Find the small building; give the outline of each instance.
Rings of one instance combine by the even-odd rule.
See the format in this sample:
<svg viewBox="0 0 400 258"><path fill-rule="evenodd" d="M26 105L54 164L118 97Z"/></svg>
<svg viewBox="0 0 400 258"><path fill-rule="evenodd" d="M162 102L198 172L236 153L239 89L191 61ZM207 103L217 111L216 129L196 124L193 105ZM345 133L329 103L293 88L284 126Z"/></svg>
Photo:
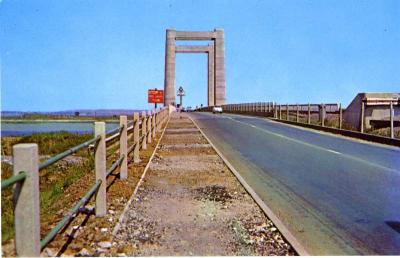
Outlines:
<svg viewBox="0 0 400 258"><path fill-rule="evenodd" d="M387 127L391 126L390 125L390 104L393 103L394 115L394 126L400 126L400 93L359 93L352 101L349 105L343 112L343 120L345 124L354 128L360 130L361 128L362 109L364 108L364 129Z"/></svg>

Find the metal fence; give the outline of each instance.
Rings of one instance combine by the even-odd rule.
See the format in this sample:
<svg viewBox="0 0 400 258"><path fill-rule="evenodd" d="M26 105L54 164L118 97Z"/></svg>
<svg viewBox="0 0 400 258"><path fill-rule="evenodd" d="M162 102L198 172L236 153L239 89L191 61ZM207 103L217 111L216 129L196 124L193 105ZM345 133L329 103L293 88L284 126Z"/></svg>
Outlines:
<svg viewBox="0 0 400 258"><path fill-rule="evenodd" d="M161 109L147 112L143 111L141 116L134 112L133 121L128 123L127 116L120 116L120 126L113 130L106 132L105 122L95 122L93 138L83 143L73 147L39 164L37 144L18 144L13 146L13 176L1 181L1 189L13 186L14 204L15 245L17 256L39 257L42 249L60 232L85 204L95 195L95 213L97 217L104 217L107 213L106 197L107 193L107 177L119 168L119 180L126 180L128 176L128 155L133 154L133 163L139 163L139 149L146 149L148 144L162 128L169 116L168 108ZM88 191L82 197L43 239L40 238L39 172L70 155L86 147L94 152L95 172L95 181ZM119 139L119 157L107 170L106 165L107 158L106 154L108 145ZM133 144L128 147L128 138L129 134L133 134Z"/></svg>
<svg viewBox="0 0 400 258"><path fill-rule="evenodd" d="M347 124L343 120L343 112L342 105L339 103L303 104L279 104L275 102L253 102L251 103L246 103L222 105L223 111L228 113L247 114L268 117L278 120L287 121L302 124L333 128L341 130L344 129L352 131L358 131L364 134L364 125L365 121L364 114L364 102L362 102L361 116L359 129ZM393 104L391 101L390 108L390 137L388 138L394 139L394 117ZM196 110L198 111L205 111L212 112L213 107L203 107Z"/></svg>

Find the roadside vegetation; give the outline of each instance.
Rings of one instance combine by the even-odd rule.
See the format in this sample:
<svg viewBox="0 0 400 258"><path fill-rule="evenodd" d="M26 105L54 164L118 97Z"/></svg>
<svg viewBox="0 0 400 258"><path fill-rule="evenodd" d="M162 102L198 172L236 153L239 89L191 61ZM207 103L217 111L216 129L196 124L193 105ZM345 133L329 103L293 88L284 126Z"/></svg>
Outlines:
<svg viewBox="0 0 400 258"><path fill-rule="evenodd" d="M41 219L42 223L49 220L52 215L57 212L54 207L56 202L61 199L65 189L86 174L90 173L94 167L92 154L87 151L87 149L82 149L81 151L41 171L40 172L40 193ZM51 133L34 134L29 136L19 137L4 137L1 139L2 143L2 156L12 156L12 145L20 143L37 143L39 147L39 155L41 161L45 160L51 156L55 155L92 138L92 135L82 135L65 132ZM15 236L14 235L12 193L11 187L1 192L1 210L2 244ZM12 165L2 162L1 171L1 178L6 179L12 175Z"/></svg>

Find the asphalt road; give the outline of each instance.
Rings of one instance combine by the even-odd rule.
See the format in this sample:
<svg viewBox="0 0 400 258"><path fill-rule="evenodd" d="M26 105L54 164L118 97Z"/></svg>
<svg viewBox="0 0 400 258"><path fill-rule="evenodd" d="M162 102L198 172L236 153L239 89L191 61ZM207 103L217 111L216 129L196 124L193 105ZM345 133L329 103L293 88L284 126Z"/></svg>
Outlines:
<svg viewBox="0 0 400 258"><path fill-rule="evenodd" d="M211 141L223 154L261 198L272 210L305 248L309 253L322 255L359 254L400 254L400 148L372 144L288 125L262 118L223 114L193 113L190 115Z"/></svg>

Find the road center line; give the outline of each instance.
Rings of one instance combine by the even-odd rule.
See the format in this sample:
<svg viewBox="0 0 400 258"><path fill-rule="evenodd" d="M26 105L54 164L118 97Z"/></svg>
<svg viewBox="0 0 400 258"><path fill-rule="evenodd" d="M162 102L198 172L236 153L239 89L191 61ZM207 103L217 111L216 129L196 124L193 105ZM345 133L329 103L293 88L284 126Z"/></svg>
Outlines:
<svg viewBox="0 0 400 258"><path fill-rule="evenodd" d="M335 154L340 155L345 158L357 161L377 168L394 172L399 173L400 171L380 165L363 159L359 158L346 154L341 153L334 150L329 149L325 148L306 142L299 140L280 134L261 128L249 123L240 121L235 119L231 117L226 117L231 120L259 130L265 133L291 141L313 148Z"/></svg>

